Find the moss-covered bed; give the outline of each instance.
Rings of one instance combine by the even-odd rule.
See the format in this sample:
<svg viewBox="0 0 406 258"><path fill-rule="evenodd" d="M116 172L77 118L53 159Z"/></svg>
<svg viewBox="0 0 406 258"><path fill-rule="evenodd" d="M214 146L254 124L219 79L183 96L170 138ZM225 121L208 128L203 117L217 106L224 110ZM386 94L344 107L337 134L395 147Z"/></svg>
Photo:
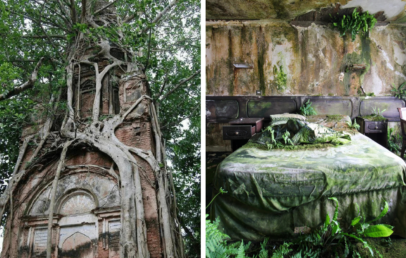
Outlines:
<svg viewBox="0 0 406 258"><path fill-rule="evenodd" d="M350 222L357 215L355 204L359 205L362 213L368 218L377 217L385 200L389 203L390 211L381 221L395 226L395 232L406 238L406 199L405 176L406 166L403 160L367 137L353 131L350 143L337 146L328 143L313 145L304 145L291 150L285 148L269 150L254 143L249 143L228 156L218 167L215 177L214 187L216 192L221 186L228 194L219 195L212 205L211 218L220 218L220 226L224 232L234 239L243 239L259 241L266 237L277 239L289 237L308 228L314 228L323 222L327 214L333 214L334 210L333 203L326 198L336 196L340 203L339 213L343 222ZM340 120L329 121L326 117L313 117L312 120L318 120L320 124L327 123L336 128L345 127Z"/></svg>

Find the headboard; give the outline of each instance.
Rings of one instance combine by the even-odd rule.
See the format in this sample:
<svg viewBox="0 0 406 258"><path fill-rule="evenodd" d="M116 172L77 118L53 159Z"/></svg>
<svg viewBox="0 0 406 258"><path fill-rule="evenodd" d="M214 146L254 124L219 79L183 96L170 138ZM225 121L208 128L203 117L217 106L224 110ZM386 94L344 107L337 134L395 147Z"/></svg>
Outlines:
<svg viewBox="0 0 406 258"><path fill-rule="evenodd" d="M207 122L212 123L227 123L232 120L239 118L265 118L266 122L271 114L292 113L298 113L301 105L310 100L318 115L348 115L353 119L358 116L363 116L373 114L373 108L384 110L383 115L391 122L400 122L397 107L405 107L405 101L394 97L337 97L315 96L206 96L206 114Z"/></svg>

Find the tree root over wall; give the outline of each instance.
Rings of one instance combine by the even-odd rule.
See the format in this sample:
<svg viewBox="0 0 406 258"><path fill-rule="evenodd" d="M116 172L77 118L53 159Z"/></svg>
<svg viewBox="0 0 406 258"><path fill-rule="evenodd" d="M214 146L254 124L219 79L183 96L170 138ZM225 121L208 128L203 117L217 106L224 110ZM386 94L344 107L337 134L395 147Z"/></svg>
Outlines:
<svg viewBox="0 0 406 258"><path fill-rule="evenodd" d="M69 55L69 63L66 69L67 77L67 113L60 129L60 134L63 144L58 166L52 186L52 192L48 223L48 235L47 258L51 258L51 250L53 211L59 176L63 173L66 154L72 143L80 143L96 148L110 157L114 162L120 172L121 196L121 252L120 257L129 258L149 258L150 254L147 245L147 233L144 210L140 173L135 155L146 161L152 169L157 180L157 193L159 216L161 227L164 256L169 258L178 257L184 257L183 248L183 242L181 237L179 223L176 217L176 203L173 183L171 174L168 175L164 162L165 152L162 142L162 136L154 104L149 96L143 95L128 109L100 122L100 113L102 81L112 68L126 68L126 72L130 77L143 74L135 63L119 60L110 54L110 45L107 40L100 38L92 44L97 53L84 54L84 34L80 33L71 47L72 51ZM115 130L136 108L142 102L150 106L151 122L155 140L155 154L149 151L125 145L115 136ZM80 74L79 81L74 87L74 76L75 66L80 71L82 65L94 66L96 87L92 113L92 124L85 126L79 123L79 112L76 106L76 113L73 107L74 99L73 87L80 88ZM29 169L23 171L21 175L17 174L22 159L26 151L27 145L32 138L25 138L13 175L13 179L0 202L2 214L8 206L10 219L13 215L12 193L16 188L19 180L24 173L28 173ZM53 122L52 114L45 124L40 134L40 143L30 159L30 168L34 166L40 152L50 132ZM100 65L96 60L108 60L109 64L100 70ZM57 98L50 98L55 108L60 98L60 94ZM121 51L131 56L135 56L131 51L121 47ZM100 27L92 20L86 22L95 28ZM11 248L6 248L4 252L9 252ZM12 222L8 232L11 232ZM10 236L9 243L13 241Z"/></svg>

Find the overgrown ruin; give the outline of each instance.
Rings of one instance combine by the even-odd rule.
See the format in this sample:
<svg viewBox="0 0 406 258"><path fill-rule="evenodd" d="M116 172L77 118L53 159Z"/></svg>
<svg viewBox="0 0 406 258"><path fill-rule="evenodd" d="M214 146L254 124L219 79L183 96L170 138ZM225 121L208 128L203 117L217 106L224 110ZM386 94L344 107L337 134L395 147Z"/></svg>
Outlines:
<svg viewBox="0 0 406 258"><path fill-rule="evenodd" d="M176 203L172 177L166 170L165 155L156 108L151 98L143 67L135 62L136 53L122 45L113 43L102 36L91 37L82 31L71 42L67 51L66 86L49 100L50 108L43 119L35 118L23 131L20 153L8 188L1 198L2 214L7 213L7 221L1 257L140 257L184 257L183 244L176 216ZM111 5L107 1L83 2L81 18L72 12L72 19L77 19L91 28L106 27L119 22ZM66 115L60 119L53 115L61 101L67 99ZM30 85L35 82L42 58L31 76Z"/></svg>

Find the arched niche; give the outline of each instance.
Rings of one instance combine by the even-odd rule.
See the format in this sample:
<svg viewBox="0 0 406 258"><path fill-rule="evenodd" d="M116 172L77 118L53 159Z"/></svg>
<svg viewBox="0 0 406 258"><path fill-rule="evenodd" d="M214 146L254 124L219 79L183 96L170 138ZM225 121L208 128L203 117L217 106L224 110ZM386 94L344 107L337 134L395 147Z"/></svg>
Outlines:
<svg viewBox="0 0 406 258"><path fill-rule="evenodd" d="M116 179L110 176L88 171L79 171L64 175L58 181L55 201L52 231L52 239L56 257L74 257L83 258L92 257L99 252L99 247L110 257L116 257L119 252L120 231L121 227L120 216L120 195ZM40 257L46 252L47 238L47 229L49 213L49 207L52 189L52 181L42 187L32 199L26 210L26 214L22 219L24 226L20 238L19 248L23 257Z"/></svg>
<svg viewBox="0 0 406 258"><path fill-rule="evenodd" d="M116 181L109 177L101 176L95 173L89 173L85 172L81 173L66 175L58 180L55 202L54 213L59 213L61 202L71 193L76 191L77 189L81 189L88 194L90 199L94 201L96 206L95 209L105 209L120 206L120 195L117 183ZM43 216L48 214L49 207L52 188L52 181L47 186L46 185L29 207L27 215L32 216Z"/></svg>
<svg viewBox="0 0 406 258"><path fill-rule="evenodd" d="M86 258L94 257L93 254L97 252L98 231L98 218L93 212L97 206L97 201L92 194L85 190L81 189L78 189L67 193L65 196L62 196L59 202L58 214L62 216L58 222L59 229L58 240L58 257L71 257Z"/></svg>

